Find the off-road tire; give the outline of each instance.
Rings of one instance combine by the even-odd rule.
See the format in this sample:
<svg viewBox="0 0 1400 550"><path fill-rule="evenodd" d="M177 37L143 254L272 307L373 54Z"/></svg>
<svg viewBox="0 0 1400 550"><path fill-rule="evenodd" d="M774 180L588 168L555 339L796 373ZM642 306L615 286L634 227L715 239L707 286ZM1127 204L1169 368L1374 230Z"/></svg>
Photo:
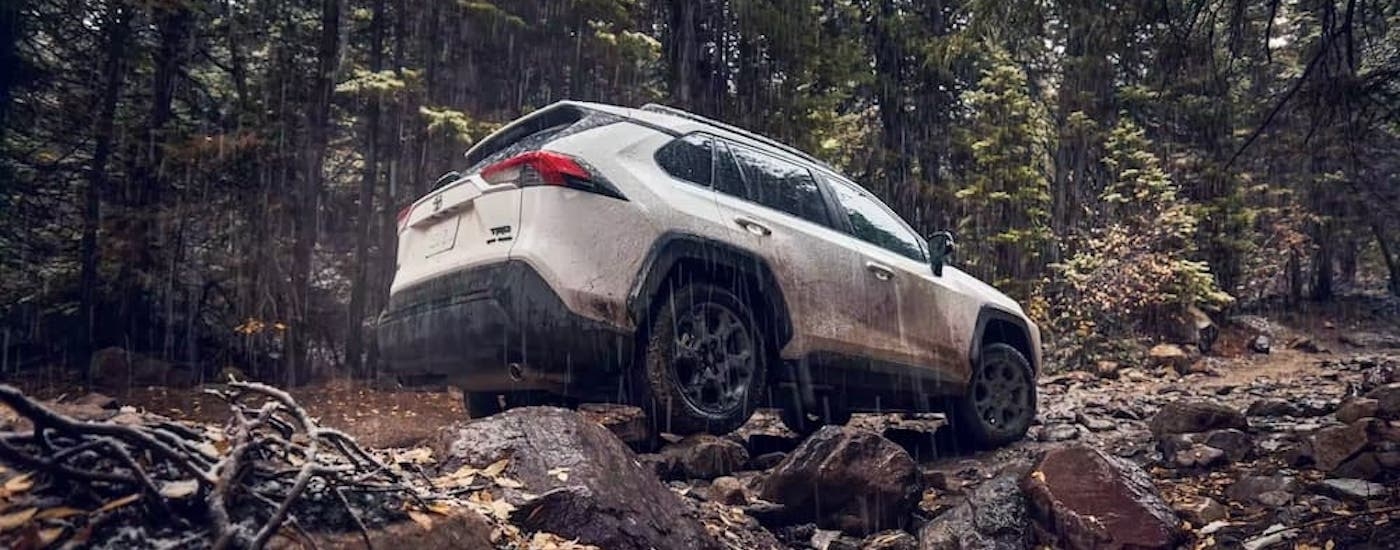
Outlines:
<svg viewBox="0 0 1400 550"><path fill-rule="evenodd" d="M1036 387L1033 369L1024 355L1013 347L1002 343L994 343L984 347L965 395L953 400L947 412L951 426L958 441L980 449L988 449L1002 446L1022 439L1036 416Z"/></svg>
<svg viewBox="0 0 1400 550"><path fill-rule="evenodd" d="M674 287L673 291L661 296L647 324L638 368L634 369L633 402L647 412L654 433L665 432L680 435L699 433L724 434L736 429L748 420L760 402L766 380L767 346L751 308L733 291L709 283L692 282ZM715 373L723 370L725 381L734 382L728 375L730 366L739 374L747 373L737 382L728 384L735 392L695 390L695 371L710 382L699 383L704 388L722 385ZM706 316L706 323L715 322L728 332L723 338L697 326L697 315ZM731 407L707 406L710 392L720 401L733 403ZM704 360L715 353L723 353L724 367ZM737 346L747 346L746 364L737 363L742 351ZM690 343L683 349L681 339Z"/></svg>

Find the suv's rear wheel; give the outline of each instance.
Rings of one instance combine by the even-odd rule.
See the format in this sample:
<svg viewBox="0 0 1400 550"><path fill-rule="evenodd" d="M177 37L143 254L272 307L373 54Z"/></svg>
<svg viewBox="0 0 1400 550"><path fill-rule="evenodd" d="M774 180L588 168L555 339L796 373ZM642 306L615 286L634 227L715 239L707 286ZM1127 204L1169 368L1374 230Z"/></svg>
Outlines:
<svg viewBox="0 0 1400 550"><path fill-rule="evenodd" d="M1023 437L1036 415L1036 387L1032 369L1028 360L1015 348L1006 344L996 343L984 347L966 395L954 401L949 418L957 437L979 448L998 447L1018 440Z"/></svg>
<svg viewBox="0 0 1400 550"><path fill-rule="evenodd" d="M732 431L747 421L757 405L765 378L766 349L751 309L738 296L726 289L706 283L690 283L662 297L649 326L641 373L645 377L634 386L641 391L636 403L646 409L657 430L683 435L701 432L720 434Z"/></svg>

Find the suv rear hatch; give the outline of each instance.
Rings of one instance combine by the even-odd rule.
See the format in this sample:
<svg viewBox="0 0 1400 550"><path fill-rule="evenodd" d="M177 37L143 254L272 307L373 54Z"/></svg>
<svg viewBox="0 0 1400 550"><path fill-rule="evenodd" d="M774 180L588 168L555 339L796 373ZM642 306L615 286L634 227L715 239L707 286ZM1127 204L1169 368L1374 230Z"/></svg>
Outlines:
<svg viewBox="0 0 1400 550"><path fill-rule="evenodd" d="M621 116L575 103L558 103L517 120L489 136L467 152L465 176L450 179L399 213L397 270L390 294L451 272L507 260L514 242L524 229L520 205L522 187L540 185L560 186L618 196L616 190L580 159L544 150L549 142L589 129L623 120Z"/></svg>

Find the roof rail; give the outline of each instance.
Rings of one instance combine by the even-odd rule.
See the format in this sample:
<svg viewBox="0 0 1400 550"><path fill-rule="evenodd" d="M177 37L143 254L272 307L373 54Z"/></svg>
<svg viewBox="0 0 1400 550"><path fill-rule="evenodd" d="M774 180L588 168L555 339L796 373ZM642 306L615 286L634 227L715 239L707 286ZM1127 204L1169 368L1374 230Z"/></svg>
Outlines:
<svg viewBox="0 0 1400 550"><path fill-rule="evenodd" d="M640 110L671 115L710 125L724 130L765 144L781 150L832 171L837 171L825 162L796 148L759 134L749 131L706 117L677 108L655 103L649 103L642 106Z"/></svg>

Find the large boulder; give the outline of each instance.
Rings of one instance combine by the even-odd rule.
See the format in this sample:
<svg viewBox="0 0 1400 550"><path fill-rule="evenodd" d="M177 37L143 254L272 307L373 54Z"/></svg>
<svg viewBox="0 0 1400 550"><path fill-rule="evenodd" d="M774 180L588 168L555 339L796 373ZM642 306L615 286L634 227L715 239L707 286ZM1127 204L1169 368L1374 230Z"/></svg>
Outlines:
<svg viewBox="0 0 1400 550"><path fill-rule="evenodd" d="M820 526L859 535L866 535L886 529L902 527L920 494L920 475L914 460L903 448L870 431L842 426L826 426L808 438L763 478L758 487L759 496L765 500L784 505L789 516L815 522Z"/></svg>
<svg viewBox="0 0 1400 550"><path fill-rule="evenodd" d="M1400 383L1392 383L1376 388L1368 393L1367 397L1376 401L1376 415L1382 418L1393 419L1400 419Z"/></svg>
<svg viewBox="0 0 1400 550"><path fill-rule="evenodd" d="M1134 464L1086 446L1078 445L1048 451L1022 483L1031 514L1050 533L1058 537L1057 545L1076 549L1113 548L1166 549L1175 547L1182 538L1176 515L1156 490L1147 474Z"/></svg>
<svg viewBox="0 0 1400 550"><path fill-rule="evenodd" d="M1026 511L1026 501L1019 486L1022 473L1008 473L983 483L962 502L952 509L936 517L919 530L919 550L954 550L966 548L1025 548L1029 546L1031 530Z"/></svg>
<svg viewBox="0 0 1400 550"><path fill-rule="evenodd" d="M1192 365L1200 358L1193 348L1186 348L1180 345L1167 343L1157 345L1148 350L1147 358L1149 365L1155 367L1169 367L1181 374L1192 372Z"/></svg>
<svg viewBox="0 0 1400 550"><path fill-rule="evenodd" d="M1213 401L1197 399L1184 399L1168 403L1149 422L1150 431L1158 438L1168 434L1197 433L1220 429L1248 429L1248 422L1244 414L1233 408Z"/></svg>
<svg viewBox="0 0 1400 550"><path fill-rule="evenodd" d="M519 522L531 529L546 531L608 549L691 548L721 548L701 523L692 507L641 466L632 451L606 428L572 411L548 407L527 407L472 421L455 430L440 467L448 473L464 466L482 468L504 459L509 461L502 475L523 484L523 490L540 496L522 504L517 512Z"/></svg>
<svg viewBox="0 0 1400 550"><path fill-rule="evenodd" d="M1334 470L1351 458L1362 452L1370 443L1372 427L1381 422L1372 418L1362 418L1347 425L1330 427L1319 430L1313 434L1309 441L1312 458L1318 469L1326 471Z"/></svg>

